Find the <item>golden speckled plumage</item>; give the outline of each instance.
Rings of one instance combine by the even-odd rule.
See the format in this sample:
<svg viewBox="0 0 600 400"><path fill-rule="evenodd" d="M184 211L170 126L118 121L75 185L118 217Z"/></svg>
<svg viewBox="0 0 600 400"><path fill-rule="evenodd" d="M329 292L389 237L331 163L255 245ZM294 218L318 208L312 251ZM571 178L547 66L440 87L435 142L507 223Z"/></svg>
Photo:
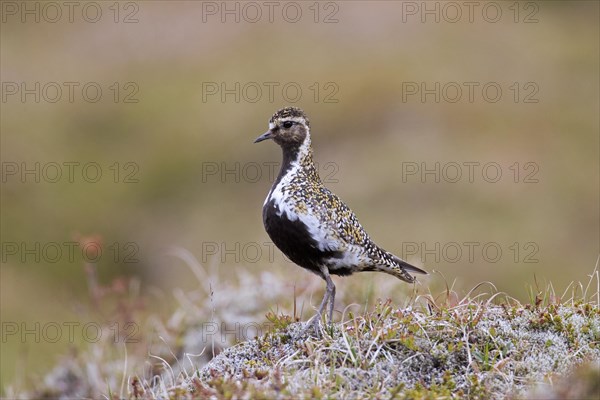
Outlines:
<svg viewBox="0 0 600 400"><path fill-rule="evenodd" d="M263 208L263 217L266 231L278 248L297 264L321 276L327 283L327 291L317 315L320 315L326 303L330 301L329 315L331 320L335 288L329 274L346 275L362 271L378 271L385 272L409 283L415 280L409 272L422 273L426 272L407 263L376 245L365 231L350 208L337 196L324 186L314 165L308 119L302 110L294 107L289 107L277 111L269 121L270 130L258 138L256 142L272 138L283 149L283 161L281 170L266 199Z"/></svg>

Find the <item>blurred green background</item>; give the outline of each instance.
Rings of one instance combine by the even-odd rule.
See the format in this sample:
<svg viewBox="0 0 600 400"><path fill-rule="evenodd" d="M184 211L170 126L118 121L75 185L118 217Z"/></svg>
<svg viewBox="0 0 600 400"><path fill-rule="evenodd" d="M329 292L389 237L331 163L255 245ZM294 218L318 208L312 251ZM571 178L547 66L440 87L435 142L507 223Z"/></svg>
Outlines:
<svg viewBox="0 0 600 400"><path fill-rule="evenodd" d="M66 6L49 7L31 2L3 2L1 36L2 264L1 268L2 386L8 385L22 367L33 374L45 371L68 346L63 339L54 344L6 333L7 323L27 324L87 320L81 309L88 291L80 248L68 258L68 245L79 235L101 235L105 248L97 264L102 283L122 275L141 277L143 290L163 292L167 303L174 288L193 289L189 268L167 254L173 245L187 249L202 263L214 266L226 279L242 266L258 273L269 269L294 283L318 279L285 261L272 247L261 223L261 208L280 158L280 150L271 142L252 145L253 139L266 130L269 117L281 106L296 105L310 116L316 160L325 184L345 200L374 239L385 248L429 270L439 271L462 292L485 280L518 299L527 300L527 284L550 281L560 294L571 281L587 281L599 255L599 4L589 1L515 2L476 2L471 15L464 2L305 2L245 3L241 2L146 2L96 3L101 11L78 2L71 17ZM382 278L367 274L344 279L340 285ZM439 274L424 278L425 285L444 286ZM98 86L103 94L94 103Z"/></svg>

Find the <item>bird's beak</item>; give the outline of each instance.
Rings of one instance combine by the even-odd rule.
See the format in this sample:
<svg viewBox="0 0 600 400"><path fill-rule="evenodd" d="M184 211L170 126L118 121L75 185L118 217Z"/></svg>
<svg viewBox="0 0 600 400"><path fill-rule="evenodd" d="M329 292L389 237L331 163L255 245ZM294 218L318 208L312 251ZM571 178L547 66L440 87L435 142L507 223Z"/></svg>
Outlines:
<svg viewBox="0 0 600 400"><path fill-rule="evenodd" d="M255 139L254 143L257 143L265 140L272 139L274 136L273 132L270 130L269 130Z"/></svg>

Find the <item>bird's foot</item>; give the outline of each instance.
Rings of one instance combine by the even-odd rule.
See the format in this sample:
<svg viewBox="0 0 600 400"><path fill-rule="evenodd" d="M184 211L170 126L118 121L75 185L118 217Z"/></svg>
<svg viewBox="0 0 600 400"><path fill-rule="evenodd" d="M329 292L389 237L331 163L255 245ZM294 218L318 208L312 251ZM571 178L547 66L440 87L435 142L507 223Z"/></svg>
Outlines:
<svg viewBox="0 0 600 400"><path fill-rule="evenodd" d="M329 332L330 336L333 332L333 321L330 321L321 325L321 319L322 319L321 315L317 313L306 322L302 330L302 334L313 334L319 338L324 331ZM320 329L322 327L325 329Z"/></svg>
<svg viewBox="0 0 600 400"><path fill-rule="evenodd" d="M321 323L321 319L322 317L320 313L317 313L306 322L304 327L302 331L303 334L313 334L316 336L321 336L321 329L320 331Z"/></svg>

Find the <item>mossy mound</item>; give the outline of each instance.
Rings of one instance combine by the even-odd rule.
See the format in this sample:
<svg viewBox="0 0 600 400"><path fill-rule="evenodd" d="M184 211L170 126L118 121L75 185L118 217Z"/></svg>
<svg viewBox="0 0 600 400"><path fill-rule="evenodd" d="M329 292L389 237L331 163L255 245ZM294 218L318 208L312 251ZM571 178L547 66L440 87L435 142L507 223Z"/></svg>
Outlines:
<svg viewBox="0 0 600 400"><path fill-rule="evenodd" d="M403 398L502 398L525 395L532 386L547 384L555 374L562 375L584 362L591 362L586 374L600 377L599 369L592 367L600 361L600 315L598 308L582 303L570 306L552 305L544 308L483 304L473 302L430 312L393 309L389 303L380 304L375 312L322 330L319 337L302 333L302 323L293 323L255 339L230 348L221 353L187 382L192 393L229 398L256 396L279 398L317 397L358 398L377 396Z"/></svg>

